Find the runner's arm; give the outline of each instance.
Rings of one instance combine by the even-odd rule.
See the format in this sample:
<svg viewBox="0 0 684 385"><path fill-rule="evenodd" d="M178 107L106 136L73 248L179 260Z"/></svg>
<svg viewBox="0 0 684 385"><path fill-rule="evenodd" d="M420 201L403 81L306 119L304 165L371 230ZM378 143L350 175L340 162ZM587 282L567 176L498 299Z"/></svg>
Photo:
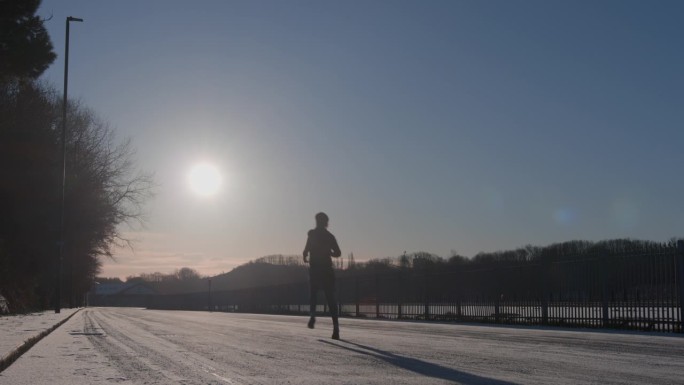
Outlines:
<svg viewBox="0 0 684 385"><path fill-rule="evenodd" d="M310 251L310 244L311 236L312 235L308 234L306 243L305 247L303 251L303 259L304 263L309 263L308 258Z"/></svg>
<svg viewBox="0 0 684 385"><path fill-rule="evenodd" d="M331 256L336 258L341 256L341 251L339 247L335 237L331 233Z"/></svg>

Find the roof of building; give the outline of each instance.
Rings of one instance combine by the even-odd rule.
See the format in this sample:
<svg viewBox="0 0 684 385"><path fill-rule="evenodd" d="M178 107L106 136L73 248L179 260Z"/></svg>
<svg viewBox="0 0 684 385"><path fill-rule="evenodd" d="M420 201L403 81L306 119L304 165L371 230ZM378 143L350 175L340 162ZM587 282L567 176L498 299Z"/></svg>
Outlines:
<svg viewBox="0 0 684 385"><path fill-rule="evenodd" d="M147 285L143 283L110 283L100 284L95 286L95 295L130 295L153 294L158 294L156 290Z"/></svg>

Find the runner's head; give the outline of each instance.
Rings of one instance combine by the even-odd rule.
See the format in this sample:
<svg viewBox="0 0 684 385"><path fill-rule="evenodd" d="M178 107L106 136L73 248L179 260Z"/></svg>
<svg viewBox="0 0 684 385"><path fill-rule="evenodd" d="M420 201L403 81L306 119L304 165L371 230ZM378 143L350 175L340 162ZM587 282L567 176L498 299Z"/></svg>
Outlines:
<svg viewBox="0 0 684 385"><path fill-rule="evenodd" d="M316 227L328 228L329 218L324 212L320 212L315 215L316 225Z"/></svg>

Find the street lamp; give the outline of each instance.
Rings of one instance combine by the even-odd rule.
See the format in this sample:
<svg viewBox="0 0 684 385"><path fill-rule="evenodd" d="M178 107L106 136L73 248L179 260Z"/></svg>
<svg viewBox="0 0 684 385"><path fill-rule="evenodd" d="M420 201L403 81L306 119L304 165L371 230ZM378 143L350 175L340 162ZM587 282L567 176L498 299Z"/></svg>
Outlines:
<svg viewBox="0 0 684 385"><path fill-rule="evenodd" d="M60 235L58 244L59 258L57 278L55 313L60 313L61 307L62 266L63 262L64 234L65 190L66 164L66 146L67 114L67 99L68 77L69 40L70 22L83 22L83 19L73 17L69 15L66 19L65 59L64 74L63 103L62 126L62 176L59 231Z"/></svg>
<svg viewBox="0 0 684 385"><path fill-rule="evenodd" d="M212 308L211 291L211 282L212 282L211 278L208 278L208 311L211 312L212 312Z"/></svg>
<svg viewBox="0 0 684 385"><path fill-rule="evenodd" d="M87 307L91 306L91 302L90 295L91 291L94 295L97 295L97 286L101 284L97 281L93 281L90 288L89 289L86 293L85 296L85 307Z"/></svg>

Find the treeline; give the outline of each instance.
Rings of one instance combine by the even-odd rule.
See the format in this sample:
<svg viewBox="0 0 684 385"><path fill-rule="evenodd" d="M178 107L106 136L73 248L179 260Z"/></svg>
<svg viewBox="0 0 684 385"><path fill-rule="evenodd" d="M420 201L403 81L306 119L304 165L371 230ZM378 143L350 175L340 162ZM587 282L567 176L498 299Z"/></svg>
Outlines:
<svg viewBox="0 0 684 385"><path fill-rule="evenodd" d="M125 283L139 283L143 283L152 288L161 294L175 294L208 291L210 283L213 291L240 289L289 283L302 281L307 279L308 270L299 257L278 255L273 255L260 258L237 267L230 272L211 277L200 275L196 270L186 267L181 268L170 274L165 274L157 272L149 274L145 273L127 277ZM119 278L107 278L99 277L95 279L99 283L124 283Z"/></svg>
<svg viewBox="0 0 684 385"><path fill-rule="evenodd" d="M0 294L8 299L11 312L17 312L55 307L58 274L61 270L61 306L77 306L100 269L100 256L111 256L114 244L127 244L119 230L119 224L135 222L140 218L142 202L151 194L152 176L137 171L133 161L133 151L129 142L120 143L115 140L112 128L81 103L69 101L67 107L66 151L64 157L66 167L62 167L62 116L63 100L51 86L36 80L55 58L51 42L40 18L34 15L41 1L0 2L0 107ZM60 270L59 245L63 245L63 264ZM63 201L63 221L59 220ZM64 174L64 200L61 195Z"/></svg>
<svg viewBox="0 0 684 385"><path fill-rule="evenodd" d="M470 258L454 253L446 258L426 252L419 252L381 259L373 259L364 263L351 264L347 269L361 272L369 270L413 269L436 268L448 270L472 267L481 268L509 267L539 263L570 261L589 258L601 258L624 257L632 255L659 254L673 250L676 246L678 239L674 238L666 242L658 242L625 238L606 240L594 242L593 241L575 240L551 244L546 246L538 246L528 245L510 250L490 252L481 252Z"/></svg>
<svg viewBox="0 0 684 385"><path fill-rule="evenodd" d="M127 277L125 282L118 278L100 277L95 278L96 285L101 284L130 284L143 283L161 294L170 294L207 291L208 287L208 277L202 276L195 270L187 267L183 267L171 273L166 274L158 272L150 273L144 273Z"/></svg>
<svg viewBox="0 0 684 385"><path fill-rule="evenodd" d="M674 252L677 238L663 243L650 241L629 239L615 239L596 242L577 240L542 246L529 245L511 250L478 253L471 258L454 253L448 257L444 257L426 252L415 252L392 257L356 262L351 254L345 258L335 259L338 278L345 278L381 274L439 272L449 272L473 270L490 270L498 268L508 268L592 259L601 259L611 262L611 271L622 273L631 268L623 259L632 256L656 255ZM306 281L308 277L308 265L304 264L301 256L291 255L269 255L239 266L227 273L212 277L203 277L190 268L183 268L171 274L166 275L158 273L146 274L128 278L127 282L144 282L157 290L162 294L171 294L207 291L210 279L213 291L231 290L280 285Z"/></svg>

